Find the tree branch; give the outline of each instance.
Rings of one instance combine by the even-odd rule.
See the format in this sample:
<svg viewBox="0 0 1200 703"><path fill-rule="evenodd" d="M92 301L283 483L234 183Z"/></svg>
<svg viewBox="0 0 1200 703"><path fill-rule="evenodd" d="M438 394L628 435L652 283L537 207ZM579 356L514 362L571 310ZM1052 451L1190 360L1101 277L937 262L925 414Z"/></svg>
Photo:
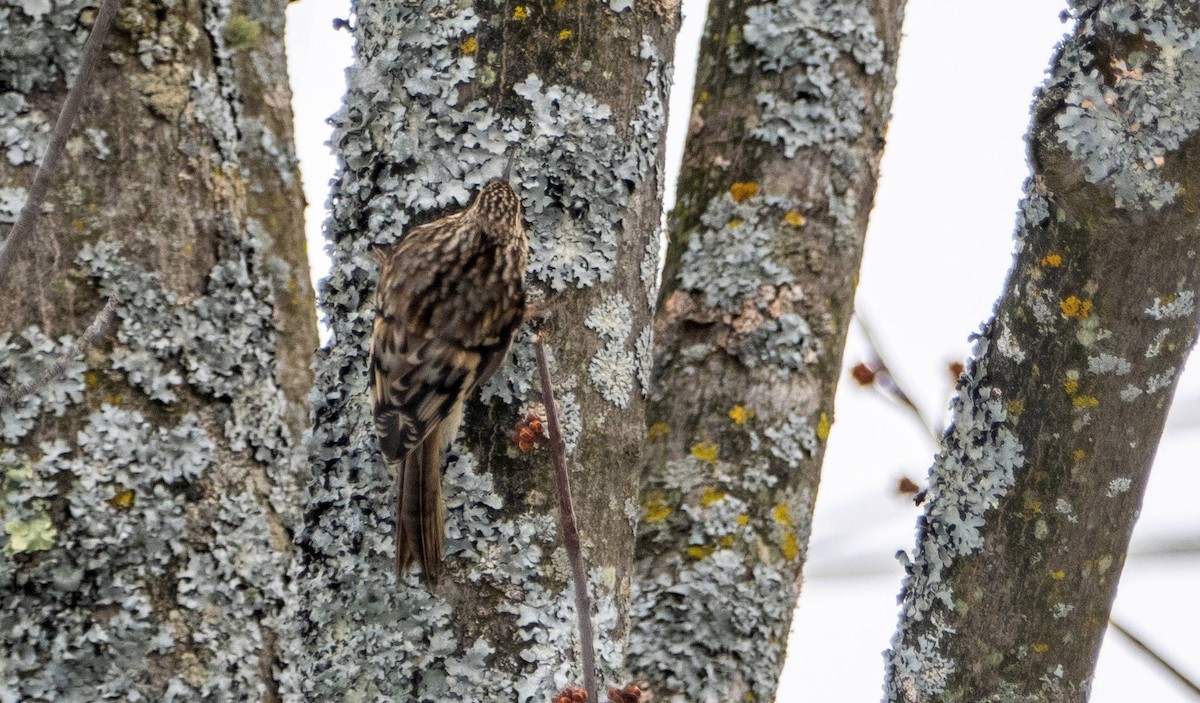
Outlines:
<svg viewBox="0 0 1200 703"><path fill-rule="evenodd" d="M105 38L113 22L120 0L103 0L91 32L84 45L81 56L79 70L64 102L52 132L47 151L35 175L29 190L27 199L8 235L0 245L0 286L4 283L19 248L32 234L40 213L40 209L60 160L73 123L80 110L84 94L102 50Z"/></svg>
<svg viewBox="0 0 1200 703"><path fill-rule="evenodd" d="M559 504L560 530L571 567L583 661L584 687L590 700L597 700L596 670L591 606L578 529L571 490L566 455L541 334L534 336L533 344L537 363L550 438L549 450L554 463Z"/></svg>

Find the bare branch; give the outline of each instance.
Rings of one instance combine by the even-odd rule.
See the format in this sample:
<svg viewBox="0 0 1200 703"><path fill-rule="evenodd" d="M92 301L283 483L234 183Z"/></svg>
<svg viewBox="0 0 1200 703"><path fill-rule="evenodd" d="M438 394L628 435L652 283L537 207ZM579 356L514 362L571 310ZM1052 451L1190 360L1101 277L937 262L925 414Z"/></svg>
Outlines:
<svg viewBox="0 0 1200 703"><path fill-rule="evenodd" d="M597 700L596 670L591 606L578 529L571 490L565 449L541 334L534 336L533 348L535 352L550 437L549 450L554 463L559 504L560 530L571 567L583 662L584 686L589 700Z"/></svg>
<svg viewBox="0 0 1200 703"><path fill-rule="evenodd" d="M940 446L942 430L936 422L925 414L915 403L899 383L887 362L884 358L870 326L860 312L856 312L854 318L858 323L870 348L873 359L877 385L889 395L910 410L925 428L936 444Z"/></svg>
<svg viewBox="0 0 1200 703"><path fill-rule="evenodd" d="M110 332L115 322L117 305L115 299L111 299L97 314L89 325L68 351L59 356L57 360L47 366L35 380L16 389L0 400L0 410L14 405L61 376L66 371L67 365L72 358L82 355L102 337Z"/></svg>
<svg viewBox="0 0 1200 703"><path fill-rule="evenodd" d="M1165 659L1151 647L1120 624L1114 618L1110 617L1109 626L1124 637L1138 649L1148 656L1194 694L1200 697L1200 684L1192 680L1185 674Z"/></svg>
<svg viewBox="0 0 1200 703"><path fill-rule="evenodd" d="M79 70L64 102L52 132L46 153L36 172L25 202L7 237L0 244L0 285L2 285L20 247L32 234L37 222L41 206L58 165L73 123L80 110L84 94L102 50L105 38L113 22L120 0L103 0L91 32L83 47Z"/></svg>

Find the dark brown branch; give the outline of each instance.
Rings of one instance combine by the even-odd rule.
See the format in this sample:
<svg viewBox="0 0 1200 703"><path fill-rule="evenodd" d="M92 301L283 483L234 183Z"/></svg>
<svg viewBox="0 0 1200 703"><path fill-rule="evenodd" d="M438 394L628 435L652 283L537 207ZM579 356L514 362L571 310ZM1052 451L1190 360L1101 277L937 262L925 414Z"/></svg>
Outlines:
<svg viewBox="0 0 1200 703"><path fill-rule="evenodd" d="M61 355L43 370L36 379L16 389L0 400L0 410L18 403L22 400L61 376L66 371L67 365L72 358L81 356L101 338L109 333L114 325L116 314L116 300L112 299L100 311L81 335L72 345L71 349Z"/></svg>
<svg viewBox="0 0 1200 703"><path fill-rule="evenodd" d="M559 504L560 530L571 567L583 662L584 687L590 700L597 700L596 668L590 598L570 484L565 447L560 426L541 334L535 335L533 344L537 363L550 438L548 448L554 463Z"/></svg>
<svg viewBox="0 0 1200 703"><path fill-rule="evenodd" d="M8 235L0 245L0 287L4 282L19 249L33 233L44 200L60 160L73 123L80 110L85 92L101 53L105 39L116 15L119 0L103 0L91 32L83 47L79 70L64 102L52 132L46 153L36 172L28 193L28 197Z"/></svg>

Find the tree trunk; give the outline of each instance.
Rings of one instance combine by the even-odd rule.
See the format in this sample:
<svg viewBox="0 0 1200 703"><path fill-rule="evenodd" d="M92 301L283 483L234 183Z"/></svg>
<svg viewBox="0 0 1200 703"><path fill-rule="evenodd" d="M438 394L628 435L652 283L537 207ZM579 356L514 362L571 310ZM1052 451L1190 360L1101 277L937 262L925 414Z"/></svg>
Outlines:
<svg viewBox="0 0 1200 703"><path fill-rule="evenodd" d="M901 619L887 659L887 701L1085 701L1129 541L1177 377L1196 336L1196 294L1200 278L1195 256L1200 165L1200 11L1191 0L1169 0L1149 9L1124 2L1071 2L1078 24L1052 61L1050 77L1037 98L1029 141L1033 174L1018 213L1016 259L993 318L980 333L973 363L959 382L953 423L931 471L927 503L905 583Z"/></svg>
<svg viewBox="0 0 1200 703"><path fill-rule="evenodd" d="M110 36L37 231L0 292L0 382L5 392L33 379L85 329L105 299L117 302L117 331L84 358L71 358L63 377L0 413L5 558L0 561L0 700L275 700L276 643L296 505L297 451L306 395L307 353L316 344L301 223L303 203L291 143L291 118L282 44L284 3L197 2L161 5L127 1ZM11 222L24 197L95 14L94 2L2 2L0 8L0 136L7 158L0 163L0 221Z"/></svg>
<svg viewBox="0 0 1200 703"><path fill-rule="evenodd" d="M712 3L702 44L689 138L686 146L656 328L654 395L649 406L649 466L643 485L631 665L666 701L772 700L780 672L807 544L824 446L833 418L833 402L894 85L904 0L822 2L787 0L765 3L737 0Z"/></svg>
<svg viewBox="0 0 1200 703"><path fill-rule="evenodd" d="M523 199L531 236L530 285L558 296L554 316L542 327L556 359L552 371L575 467L573 478L595 599L602 681L615 684L622 664L644 420L643 400L650 346L649 322L657 268L664 106L678 7L670 2L617 0L607 3L472 4L460 0L395 0L355 5L356 59L344 108L335 118L334 143L342 162L327 230L333 246L333 272L321 296L335 341L320 353L317 372L313 469L316 481L300 537L298 695L306 700L543 700L568 681L579 682L573 602L556 528L552 469L545 452L522 453L510 439L517 421L539 401L528 329L520 334L509 359L473 404L443 477L447 516L447 573L439 587L426 590L413 575L396 582L393 572L393 475L378 453L367 398L366 347L373 320L370 301L378 271L367 250L396 241L407 227L461 207L512 159L512 180Z"/></svg>

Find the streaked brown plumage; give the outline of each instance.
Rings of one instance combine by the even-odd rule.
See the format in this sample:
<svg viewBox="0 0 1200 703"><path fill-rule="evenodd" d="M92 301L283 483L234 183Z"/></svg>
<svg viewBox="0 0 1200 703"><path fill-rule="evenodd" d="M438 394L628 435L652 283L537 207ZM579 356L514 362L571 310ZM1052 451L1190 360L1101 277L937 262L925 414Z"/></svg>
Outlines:
<svg viewBox="0 0 1200 703"><path fill-rule="evenodd" d="M414 563L419 564L427 583L435 583L441 575L444 534L444 509L441 493L441 457L454 438L461 422L463 401L494 373L506 354L526 311L524 278L528 254L520 200L506 180L493 180L483 187L469 208L412 229L396 245L378 254L381 271L375 297L376 316L371 341L371 380L374 419L381 450L396 472L396 566L398 578Z"/></svg>

